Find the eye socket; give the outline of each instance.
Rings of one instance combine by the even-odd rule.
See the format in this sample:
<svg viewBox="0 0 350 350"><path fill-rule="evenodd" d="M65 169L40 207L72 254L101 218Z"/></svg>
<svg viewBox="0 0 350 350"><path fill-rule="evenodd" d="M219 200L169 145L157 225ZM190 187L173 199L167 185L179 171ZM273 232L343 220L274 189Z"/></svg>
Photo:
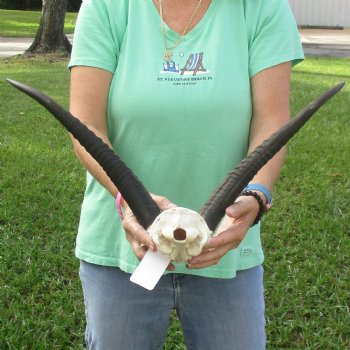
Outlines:
<svg viewBox="0 0 350 350"><path fill-rule="evenodd" d="M186 240L187 235L185 230L178 228L173 231L173 235L175 240L182 241Z"/></svg>

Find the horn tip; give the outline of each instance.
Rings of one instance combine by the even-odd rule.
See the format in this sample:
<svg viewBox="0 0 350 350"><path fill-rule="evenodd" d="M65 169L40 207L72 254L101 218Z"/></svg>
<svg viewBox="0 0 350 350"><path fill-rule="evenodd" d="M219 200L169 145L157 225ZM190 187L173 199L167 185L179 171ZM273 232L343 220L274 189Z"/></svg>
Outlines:
<svg viewBox="0 0 350 350"><path fill-rule="evenodd" d="M5 80L13 86L18 89L23 89L24 85L24 84L12 79L6 78Z"/></svg>
<svg viewBox="0 0 350 350"><path fill-rule="evenodd" d="M4 79L11 84L18 84L19 82L13 79L8 78Z"/></svg>
<svg viewBox="0 0 350 350"><path fill-rule="evenodd" d="M341 82L337 84L330 90L333 91L334 94L338 93L345 85L345 82Z"/></svg>
<svg viewBox="0 0 350 350"><path fill-rule="evenodd" d="M6 78L5 80L12 85L16 84L17 82L16 81L12 79Z"/></svg>

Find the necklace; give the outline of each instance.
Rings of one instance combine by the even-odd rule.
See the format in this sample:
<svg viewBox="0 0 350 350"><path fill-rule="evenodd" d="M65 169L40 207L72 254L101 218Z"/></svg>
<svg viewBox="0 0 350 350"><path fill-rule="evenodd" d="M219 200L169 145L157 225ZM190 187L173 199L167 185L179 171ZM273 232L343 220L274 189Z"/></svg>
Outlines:
<svg viewBox="0 0 350 350"><path fill-rule="evenodd" d="M167 43L167 37L164 26L163 13L163 9L162 0L159 0L159 5L161 22L161 26L163 37L165 49L164 55L163 57L166 62L168 62L172 60L173 52L174 49L180 44L187 32L189 27L190 26L200 7L202 2L202 0L198 0L198 3L195 9L195 10L189 19L184 29L177 40L173 46L169 47Z"/></svg>

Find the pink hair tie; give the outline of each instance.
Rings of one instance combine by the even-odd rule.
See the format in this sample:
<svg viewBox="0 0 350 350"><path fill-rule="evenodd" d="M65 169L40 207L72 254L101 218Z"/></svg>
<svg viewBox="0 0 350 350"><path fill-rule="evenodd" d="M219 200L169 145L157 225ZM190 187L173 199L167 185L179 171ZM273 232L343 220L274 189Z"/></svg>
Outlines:
<svg viewBox="0 0 350 350"><path fill-rule="evenodd" d="M124 216L122 210L121 205L123 198L120 192L119 191L116 197L116 205L120 219L123 220L124 220Z"/></svg>

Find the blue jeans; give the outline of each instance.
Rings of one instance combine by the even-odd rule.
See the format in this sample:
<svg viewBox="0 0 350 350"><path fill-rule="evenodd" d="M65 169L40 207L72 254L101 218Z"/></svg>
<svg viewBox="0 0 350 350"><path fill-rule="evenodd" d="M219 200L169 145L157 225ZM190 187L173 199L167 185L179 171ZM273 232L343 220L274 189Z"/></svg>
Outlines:
<svg viewBox="0 0 350 350"><path fill-rule="evenodd" d="M188 350L261 350L266 348L263 287L263 270L262 266L238 272L236 277L232 279L215 279L182 274L170 274L163 276L153 291L149 291L129 281L130 275L117 268L100 266L81 261L80 270L80 276L83 287L86 311L87 325L85 338L88 349L107 350L153 350L162 349L166 337L170 313L172 309L176 310L182 326L184 337Z"/></svg>

